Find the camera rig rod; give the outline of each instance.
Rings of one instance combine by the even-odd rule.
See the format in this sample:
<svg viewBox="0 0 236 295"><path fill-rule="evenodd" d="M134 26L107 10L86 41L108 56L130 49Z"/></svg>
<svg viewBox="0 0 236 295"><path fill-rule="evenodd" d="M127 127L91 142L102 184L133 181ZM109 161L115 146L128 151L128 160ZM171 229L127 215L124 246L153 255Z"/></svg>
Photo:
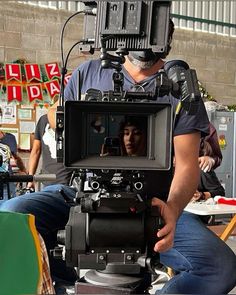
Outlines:
<svg viewBox="0 0 236 295"><path fill-rule="evenodd" d="M12 182L33 182L33 181L37 182L48 181L52 181L56 180L56 175L54 174L45 174L31 175L27 175L15 174L13 175L8 172L0 172L0 200L3 199L3 185Z"/></svg>

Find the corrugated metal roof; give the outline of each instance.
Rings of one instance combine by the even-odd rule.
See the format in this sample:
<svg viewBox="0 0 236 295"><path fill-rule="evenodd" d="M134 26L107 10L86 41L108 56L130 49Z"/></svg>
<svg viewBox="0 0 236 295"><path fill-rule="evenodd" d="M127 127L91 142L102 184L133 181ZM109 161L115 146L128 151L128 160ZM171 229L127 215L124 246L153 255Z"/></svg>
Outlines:
<svg viewBox="0 0 236 295"><path fill-rule="evenodd" d="M224 0L216 1L218 0L209 1L211 0L206 1L190 0L181 1L173 0L172 3L171 13L176 27L193 30L223 35L228 36L236 37L236 1L232 0ZM83 4L79 1L17 1L19 2L34 5L56 9L64 9L72 11L77 11L83 8Z"/></svg>
<svg viewBox="0 0 236 295"><path fill-rule="evenodd" d="M236 37L236 1L220 1L172 1L172 7L171 11L175 25L180 28L219 34L229 36Z"/></svg>

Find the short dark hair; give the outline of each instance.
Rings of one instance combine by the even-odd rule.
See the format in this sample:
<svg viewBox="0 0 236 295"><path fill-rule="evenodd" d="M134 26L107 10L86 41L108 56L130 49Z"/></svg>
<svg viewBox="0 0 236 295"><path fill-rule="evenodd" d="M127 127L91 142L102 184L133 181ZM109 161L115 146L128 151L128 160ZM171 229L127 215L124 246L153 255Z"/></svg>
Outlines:
<svg viewBox="0 0 236 295"><path fill-rule="evenodd" d="M125 116L124 120L120 122L120 132L124 132L123 131L126 126L133 126L138 127L136 128L142 131L145 131L146 134L147 126L147 117L143 116Z"/></svg>

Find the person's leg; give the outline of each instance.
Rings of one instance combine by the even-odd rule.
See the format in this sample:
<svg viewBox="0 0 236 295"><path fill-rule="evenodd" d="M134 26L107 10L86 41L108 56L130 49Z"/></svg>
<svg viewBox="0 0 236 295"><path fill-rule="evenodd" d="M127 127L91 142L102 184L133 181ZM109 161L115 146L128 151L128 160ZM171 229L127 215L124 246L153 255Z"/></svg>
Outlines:
<svg viewBox="0 0 236 295"><path fill-rule="evenodd" d="M41 192L30 193L11 199L3 203L0 208L1 211L10 211L31 214L35 215L36 228L42 236L45 242L48 251L52 276L54 281L63 280L70 282L74 282L76 279L76 275L74 269L66 268L65 262L59 259L54 259L50 253L50 249L54 249L57 244L57 230L64 229L69 217L70 205L66 202L60 192L61 188L69 199L75 199L75 190L69 187L61 185L52 185L45 187Z"/></svg>
<svg viewBox="0 0 236 295"><path fill-rule="evenodd" d="M161 294L227 294L236 285L236 277L235 273L236 267L236 257L232 250L219 238L203 224L197 215L183 212L177 223L174 245L172 249L160 255L160 260L163 264L172 268L177 274L167 282L161 290L156 293Z"/></svg>
<svg viewBox="0 0 236 295"><path fill-rule="evenodd" d="M17 197L16 196L16 184L14 183L9 183L10 197L11 198Z"/></svg>

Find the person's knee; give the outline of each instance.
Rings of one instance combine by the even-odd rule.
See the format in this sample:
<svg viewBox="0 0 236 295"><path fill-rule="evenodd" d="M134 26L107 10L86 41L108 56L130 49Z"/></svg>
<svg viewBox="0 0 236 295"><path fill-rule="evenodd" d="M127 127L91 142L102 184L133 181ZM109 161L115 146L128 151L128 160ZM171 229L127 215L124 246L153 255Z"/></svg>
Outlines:
<svg viewBox="0 0 236 295"><path fill-rule="evenodd" d="M225 291L230 292L236 285L236 276L232 274L235 274L236 266L236 255L229 248L225 250L225 253L222 253L222 257L220 252L219 251L220 261L218 266L219 270L219 277L218 279L224 283L229 288Z"/></svg>
<svg viewBox="0 0 236 295"><path fill-rule="evenodd" d="M60 184L56 184L54 185L46 186L41 192L41 193L45 193L54 194L54 195L59 193L60 196L63 196L64 194L69 198L75 198L76 192L76 190L72 187L66 185Z"/></svg>
<svg viewBox="0 0 236 295"><path fill-rule="evenodd" d="M19 212L22 213L28 213L27 207L27 201L24 199L20 197L16 197L6 201L3 203L2 204L0 208L0 211Z"/></svg>

